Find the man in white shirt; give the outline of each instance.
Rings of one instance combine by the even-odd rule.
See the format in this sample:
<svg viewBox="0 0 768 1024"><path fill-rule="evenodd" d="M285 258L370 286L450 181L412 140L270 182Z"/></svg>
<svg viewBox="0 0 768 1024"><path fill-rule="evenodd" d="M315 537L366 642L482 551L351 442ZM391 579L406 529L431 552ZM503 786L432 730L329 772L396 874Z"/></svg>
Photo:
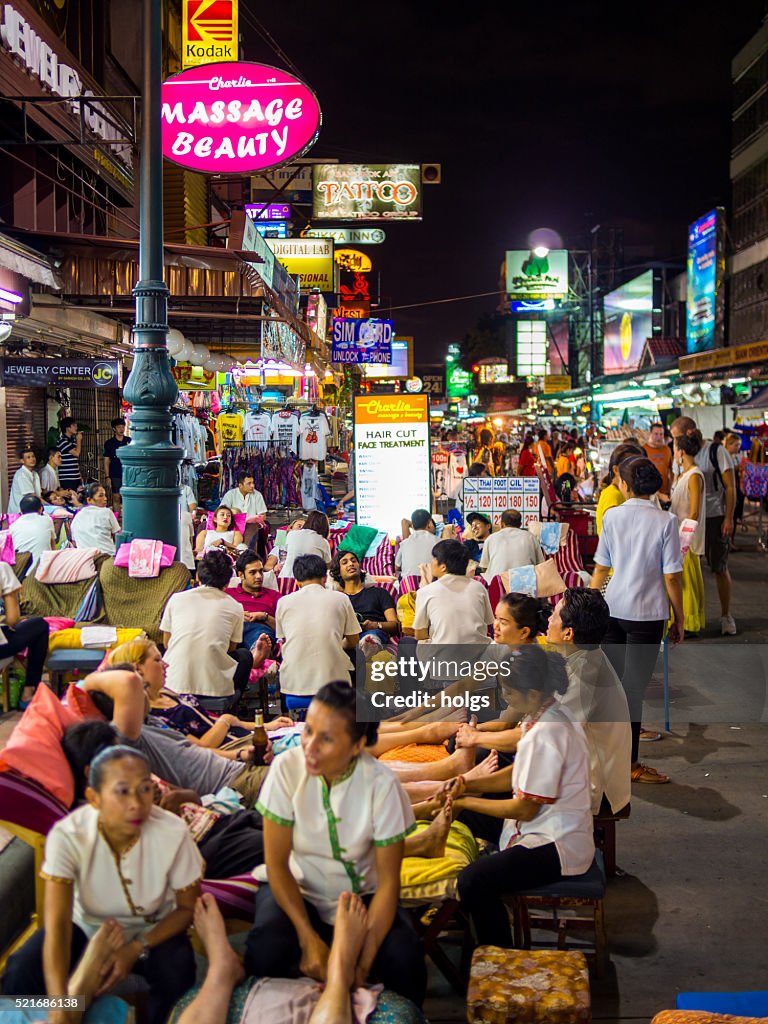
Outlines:
<svg viewBox="0 0 768 1024"><path fill-rule="evenodd" d="M53 549L55 545L55 531L52 519L44 514L42 500L34 494L27 494L20 500L20 517L11 524L10 531L16 553L23 552L31 552L33 557L29 568L30 572L37 566L42 552Z"/></svg>
<svg viewBox="0 0 768 1024"><path fill-rule="evenodd" d="M470 555L464 545L455 540L439 541L434 547L431 565L434 582L417 590L413 630L417 640L429 640L435 644L489 644L488 628L495 620L486 589L482 583L466 575Z"/></svg>
<svg viewBox="0 0 768 1024"><path fill-rule="evenodd" d="M228 507L235 512L245 513L248 519L258 516L265 516L267 512L267 506L261 493L255 489L255 481L253 475L246 471L240 471L237 477L237 487L231 489L222 496L220 504Z"/></svg>
<svg viewBox="0 0 768 1024"><path fill-rule="evenodd" d="M411 533L401 541L395 560L395 567L403 577L418 576L420 572L419 565L423 564L428 565L432 562L432 550L436 543L435 534L435 524L429 512L424 509L418 509L411 514Z"/></svg>
<svg viewBox="0 0 768 1024"><path fill-rule="evenodd" d="M41 485L43 493L62 491L59 476L59 470L62 460L61 454L57 448L49 448L47 454L47 464L40 470L40 474Z"/></svg>
<svg viewBox="0 0 768 1024"><path fill-rule="evenodd" d="M35 451L30 446L21 451L21 465L14 475L9 498L8 510L9 514L18 514L20 510L20 503L25 494L34 494L39 498L42 494L40 477L36 470L37 458Z"/></svg>
<svg viewBox="0 0 768 1024"><path fill-rule="evenodd" d="M325 684L334 681L351 681L351 662L345 651L356 648L361 628L349 598L343 593L326 589L327 570L323 559L316 555L303 555L296 558L292 568L299 590L278 600L275 618L275 630L278 640L282 640L282 664L280 670L280 689L287 697L288 709L306 707L315 693Z"/></svg>
<svg viewBox="0 0 768 1024"><path fill-rule="evenodd" d="M632 737L627 699L619 679L605 654L599 647L608 627L610 612L606 601L599 590L572 588L567 590L550 617L546 639L565 657L569 686L560 700L583 726L589 749L593 814L597 814L602 804L609 813L617 814L629 805L631 797L631 777L630 773Z"/></svg>
<svg viewBox="0 0 768 1024"><path fill-rule="evenodd" d="M522 517L518 511L508 509L503 512L501 518L501 529L487 538L484 543L479 565L481 570L485 570L485 579L490 580L495 576L515 568L528 565L538 565L545 560L538 540L526 530L521 529Z"/></svg>
<svg viewBox="0 0 768 1024"><path fill-rule="evenodd" d="M232 578L232 562L224 552L213 549L207 552L198 567L199 587L172 595L165 607L160 625L166 650L165 659L168 666L166 686L175 692L197 694L205 704L205 698L235 697L247 687L253 662L252 652L238 647L243 637L244 610L242 606L224 592Z"/></svg>

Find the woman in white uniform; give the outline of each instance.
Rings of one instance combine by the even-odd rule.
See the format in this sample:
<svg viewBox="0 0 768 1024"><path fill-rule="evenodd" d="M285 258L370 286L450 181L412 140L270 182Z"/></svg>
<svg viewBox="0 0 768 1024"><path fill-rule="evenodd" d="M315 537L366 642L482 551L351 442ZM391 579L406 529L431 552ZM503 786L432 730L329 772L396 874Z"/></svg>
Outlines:
<svg viewBox="0 0 768 1024"><path fill-rule="evenodd" d="M523 646L509 664L509 675L501 677L503 693L510 710L521 715L522 737L518 743L514 765L469 784L469 790L498 794L512 792L506 800L467 796L462 776L446 788L455 795L454 810L476 831L472 818L481 816L497 825L499 852L476 861L459 874L458 887L461 904L474 921L478 943L510 948L512 944L509 916L502 900L503 896L555 882L566 876L583 874L590 868L594 855L589 756L583 729L554 695L568 688L563 658L536 645Z"/></svg>
<svg viewBox="0 0 768 1024"><path fill-rule="evenodd" d="M322 512L314 511L307 515L303 525L300 529L291 529L286 538L286 557L280 573L281 578L293 577L293 565L296 558L308 554L316 555L322 558L327 567L331 567L332 555L328 540L329 532L329 520Z"/></svg>
<svg viewBox="0 0 768 1024"><path fill-rule="evenodd" d="M85 493L87 503L85 508L81 509L72 520L71 531L75 546L79 548L95 548L105 554L114 555L116 551L115 536L121 529L112 509L107 508L107 497L105 489L101 484L95 483L87 487Z"/></svg>
<svg viewBox="0 0 768 1024"><path fill-rule="evenodd" d="M325 982L338 897L346 890L360 895L368 909L366 938L355 966L356 985L364 985L369 975L420 1006L427 983L423 949L407 915L398 907L404 841L415 825L409 800L392 771L364 751L376 742L378 723L358 722L355 690L343 683L329 683L317 692L308 710L300 746L281 755L271 767L256 807L264 817L265 866L254 872L260 881L268 881L257 892L255 922L246 942L245 969L254 976L282 977L298 968L305 975Z"/></svg>

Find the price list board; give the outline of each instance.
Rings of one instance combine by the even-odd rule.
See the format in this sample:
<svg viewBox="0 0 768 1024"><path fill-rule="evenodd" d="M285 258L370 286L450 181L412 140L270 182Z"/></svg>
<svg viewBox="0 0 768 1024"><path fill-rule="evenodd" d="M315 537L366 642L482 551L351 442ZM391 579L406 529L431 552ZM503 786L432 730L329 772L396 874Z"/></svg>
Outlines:
<svg viewBox="0 0 768 1024"><path fill-rule="evenodd" d="M492 478L476 477L466 479L463 483L463 494L464 516L471 512L479 512L490 517L494 528L499 528L502 514L507 508L520 511L523 528L527 528L530 522L540 520L540 486L537 478L525 477L508 477Z"/></svg>

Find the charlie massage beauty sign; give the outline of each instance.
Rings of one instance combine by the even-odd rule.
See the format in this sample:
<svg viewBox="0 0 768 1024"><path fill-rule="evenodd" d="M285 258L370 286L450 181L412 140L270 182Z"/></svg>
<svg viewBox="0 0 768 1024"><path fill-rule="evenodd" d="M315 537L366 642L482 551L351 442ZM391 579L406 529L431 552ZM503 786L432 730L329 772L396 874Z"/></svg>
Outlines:
<svg viewBox="0 0 768 1024"><path fill-rule="evenodd" d="M308 86L287 72L265 65L247 62L227 62L191 68L169 77L162 85L162 145L164 157L190 170L205 173L250 173L278 167L303 154L313 145L319 134L322 118L317 98Z"/></svg>

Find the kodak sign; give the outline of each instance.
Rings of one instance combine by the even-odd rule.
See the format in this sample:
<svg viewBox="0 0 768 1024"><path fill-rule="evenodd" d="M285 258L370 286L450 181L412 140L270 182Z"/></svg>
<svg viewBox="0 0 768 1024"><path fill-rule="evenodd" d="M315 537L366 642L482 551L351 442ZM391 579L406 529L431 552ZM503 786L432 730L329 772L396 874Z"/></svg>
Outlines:
<svg viewBox="0 0 768 1024"><path fill-rule="evenodd" d="M182 51L182 64L184 68L225 61L238 61L238 0L183 0Z"/></svg>

